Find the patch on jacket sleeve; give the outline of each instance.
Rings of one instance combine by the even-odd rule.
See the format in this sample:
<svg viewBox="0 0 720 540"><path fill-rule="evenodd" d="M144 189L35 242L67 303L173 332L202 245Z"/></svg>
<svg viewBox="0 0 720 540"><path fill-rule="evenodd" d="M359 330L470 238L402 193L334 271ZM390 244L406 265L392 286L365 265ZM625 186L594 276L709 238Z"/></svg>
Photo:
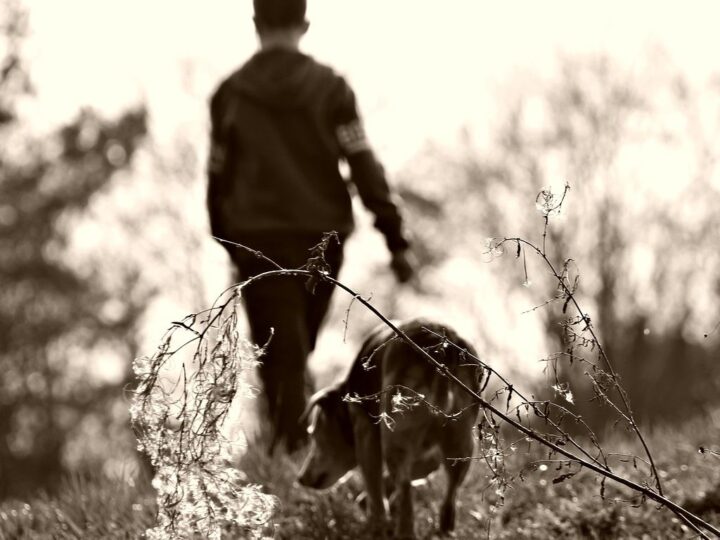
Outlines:
<svg viewBox="0 0 720 540"><path fill-rule="evenodd" d="M222 173L225 166L226 154L226 150L224 146L216 141L211 141L210 146L208 160L208 172L216 174Z"/></svg>
<svg viewBox="0 0 720 540"><path fill-rule="evenodd" d="M353 154L370 149L362 122L358 118L348 123L338 126L337 131L338 140L342 149L347 156Z"/></svg>

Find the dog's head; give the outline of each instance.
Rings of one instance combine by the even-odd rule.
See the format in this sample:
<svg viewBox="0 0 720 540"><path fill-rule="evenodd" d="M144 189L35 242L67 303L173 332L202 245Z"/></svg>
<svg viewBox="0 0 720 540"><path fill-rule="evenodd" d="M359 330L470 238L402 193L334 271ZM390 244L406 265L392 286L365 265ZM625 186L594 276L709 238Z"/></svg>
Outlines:
<svg viewBox="0 0 720 540"><path fill-rule="evenodd" d="M345 390L337 386L322 390L311 398L303 418L310 420L308 430L311 440L310 450L298 476L298 482L303 486L318 489L326 489L334 484L356 465L353 431L347 404L343 399Z"/></svg>

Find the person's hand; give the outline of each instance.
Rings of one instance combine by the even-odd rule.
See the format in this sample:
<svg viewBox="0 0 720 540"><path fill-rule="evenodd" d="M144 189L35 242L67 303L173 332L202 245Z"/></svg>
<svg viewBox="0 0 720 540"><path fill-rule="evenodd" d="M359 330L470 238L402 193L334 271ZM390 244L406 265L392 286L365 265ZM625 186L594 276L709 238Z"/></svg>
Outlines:
<svg viewBox="0 0 720 540"><path fill-rule="evenodd" d="M415 265L412 253L408 250L401 250L399 251L393 252L390 264L392 270L398 282L403 283L409 282L415 276Z"/></svg>

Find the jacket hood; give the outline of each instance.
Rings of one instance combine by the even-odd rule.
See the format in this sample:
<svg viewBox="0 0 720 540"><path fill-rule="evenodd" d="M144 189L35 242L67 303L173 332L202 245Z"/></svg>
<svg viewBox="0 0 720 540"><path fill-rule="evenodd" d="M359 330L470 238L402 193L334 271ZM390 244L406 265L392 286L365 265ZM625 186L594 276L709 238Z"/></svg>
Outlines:
<svg viewBox="0 0 720 540"><path fill-rule="evenodd" d="M282 49L271 49L256 53L233 77L233 86L240 92L253 100L274 108L285 109L292 109L305 107L329 90L331 79L334 75L330 69L320 65L310 57L298 51Z"/></svg>

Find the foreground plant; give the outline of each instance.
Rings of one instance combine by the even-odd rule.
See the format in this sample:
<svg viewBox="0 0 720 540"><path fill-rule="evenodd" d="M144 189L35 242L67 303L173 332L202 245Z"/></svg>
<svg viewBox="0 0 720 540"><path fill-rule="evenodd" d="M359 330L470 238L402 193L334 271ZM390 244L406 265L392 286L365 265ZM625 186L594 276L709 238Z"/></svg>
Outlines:
<svg viewBox="0 0 720 540"><path fill-rule="evenodd" d="M653 455L633 416L628 397L594 330L589 316L582 310L575 296L578 284L570 258L558 270L547 256L545 246L550 217L560 211L568 188L559 197L544 189L537 201L545 222L541 247L521 238L492 239L488 246L493 255L503 254L510 244L525 264L525 250L538 255L550 269L558 293L543 305L562 303L567 350L549 359L554 377L552 388L570 406L574 398L568 383L561 380L555 364L563 358L591 367L587 373L595 391L595 398L609 407L629 426L644 449L644 457L607 453L585 421L562 403L525 397L508 379L465 349L461 351L468 362L476 363L484 373L484 387L478 392L463 383L429 352L412 340L357 292L329 276L324 253L334 236L329 233L311 254L303 269L284 269L257 252L277 268L256 276L227 291L228 299L202 314L196 314L174 324L154 357L137 361L136 370L141 381L132 415L142 444L158 470L155 485L158 490L160 525L151 531L155 538L177 538L191 530L218 539L224 524L232 521L256 535L270 518L274 501L254 486L242 485L243 475L228 465L227 444L219 432L236 392L247 389L240 375L257 361L261 351L241 339L237 333L237 306L242 290L258 280L284 276L305 280L310 291L322 280L343 290L388 326L393 332L481 406L480 457L490 470L490 484L501 505L510 484L535 469L546 470L550 464L559 472L552 483L566 482L585 469L601 478L600 497L606 499L606 480L610 480L637 493L636 505L651 500L674 513L695 534L705 539L710 534L720 537L720 530L665 496ZM505 455L517 451L520 443L539 444L548 457L525 465L515 477L506 468ZM191 370L183 363L181 375L172 385L162 380L170 359L191 342L196 344ZM646 463L649 477L636 481L615 470L614 462ZM192 333L188 341L172 351L170 346L173 335L180 330ZM505 443L500 430L505 424L521 435L517 441ZM500 388L488 397L481 396L491 379L500 382ZM588 443L572 435L568 424L584 428ZM595 362L587 356L587 350L596 354ZM460 347L443 339L443 346ZM571 307L576 314L566 314Z"/></svg>
<svg viewBox="0 0 720 540"><path fill-rule="evenodd" d="M522 257L524 274L524 285L529 286L526 251L540 258L555 284L555 296L533 309L538 309L557 303L562 304L562 327L565 350L546 359L553 381L551 388L566 404L545 400L540 401L528 398L516 390L511 383L488 367L492 375L501 381L502 388L497 392L507 394L506 414L499 414L501 419L526 435L528 441L538 442L550 450L547 460L531 463L520 474L521 480L527 471L538 467L542 463L551 463L560 473L552 482L559 483L570 479L583 469L592 471L602 476L601 497L606 498L606 480L610 479L636 492L638 497L633 504L642 504L648 499L656 501L673 512L700 537L707 538L706 531L720 537L720 530L666 498L654 457L632 411L630 401L617 373L598 336L590 316L582 308L576 296L579 284L579 275L573 259L565 259L560 267L556 266L548 256L546 244L551 218L560 214L570 187L566 184L561 194L553 193L550 188L543 189L537 196L536 205L543 218L542 238L539 245L520 237L492 238L488 240L487 251L492 257L499 256L512 249L518 259ZM612 414L633 433L643 449L643 456L609 453L601 446L596 435L581 417L570 410L575 401L569 383L561 380L559 366L560 362L585 366L584 374L590 381L593 392L593 400L608 407ZM646 466L648 478L635 481L615 473L613 462L632 462L636 471ZM545 432L522 425L531 415L539 419L550 429ZM570 433L582 431L589 442L588 447ZM514 397L515 406L510 407Z"/></svg>
<svg viewBox="0 0 720 540"><path fill-rule="evenodd" d="M277 503L273 497L263 493L260 486L249 484L243 473L232 465L232 456L236 449L246 443L242 438L228 438L223 427L235 398L253 396L252 389L243 376L256 365L262 350L250 344L239 335L237 328L239 288L226 291L227 300L203 313L191 315L171 326L154 355L136 359L133 367L139 381L130 411L140 450L147 454L155 471L153 486L157 492L158 522L156 527L147 531L147 537L155 540L190 538L198 534L211 539L220 539L224 528L234 526L252 538L260 538ZM193 350L189 360L182 360L182 353Z"/></svg>

